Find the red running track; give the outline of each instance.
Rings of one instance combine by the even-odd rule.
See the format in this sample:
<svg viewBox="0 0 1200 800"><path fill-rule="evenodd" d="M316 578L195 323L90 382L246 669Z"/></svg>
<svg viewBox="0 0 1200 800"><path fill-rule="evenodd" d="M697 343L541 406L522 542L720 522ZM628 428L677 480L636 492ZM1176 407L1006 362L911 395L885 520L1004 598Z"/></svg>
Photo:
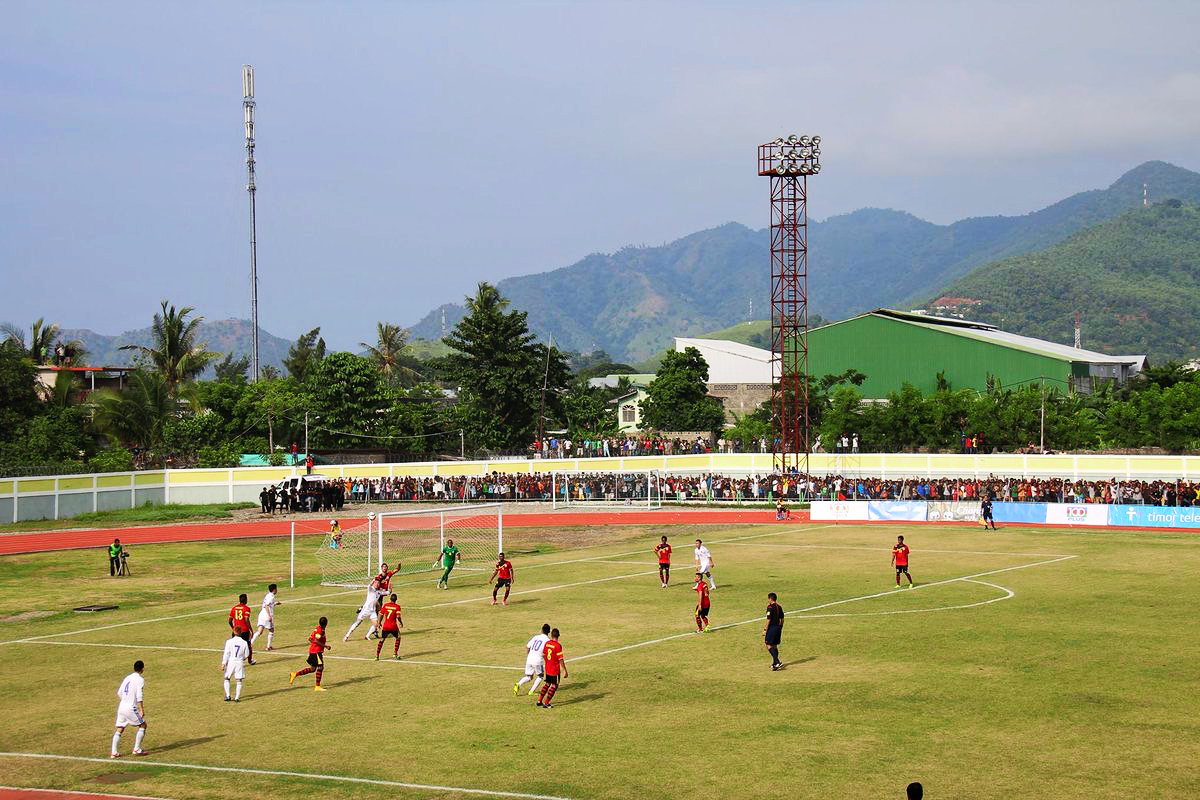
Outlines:
<svg viewBox="0 0 1200 800"><path fill-rule="evenodd" d="M124 545L289 536L291 531L291 520L257 520L248 522L183 524L124 528L82 529L0 536L0 555L105 547L119 537ZM658 510L652 511L590 512L504 513L505 527L566 527L612 525L671 525L776 523L774 511L727 511ZM305 535L324 533L325 519L297 520L297 533ZM808 512L792 512L791 519L783 523L809 522ZM342 526L365 523L365 517L341 518Z"/></svg>
<svg viewBox="0 0 1200 800"><path fill-rule="evenodd" d="M121 795L102 793L94 793L40 789L30 789L10 787L0 787L0 800L83 800L104 798L106 800L161 800L156 798L148 798L144 796Z"/></svg>

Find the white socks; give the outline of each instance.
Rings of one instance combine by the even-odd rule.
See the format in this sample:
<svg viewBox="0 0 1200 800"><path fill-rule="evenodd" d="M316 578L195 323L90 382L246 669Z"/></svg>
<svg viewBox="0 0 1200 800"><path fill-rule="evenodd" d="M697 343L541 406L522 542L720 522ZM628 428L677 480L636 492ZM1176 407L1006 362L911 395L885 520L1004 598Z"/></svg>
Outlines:
<svg viewBox="0 0 1200 800"><path fill-rule="evenodd" d="M369 639L372 634L376 631L376 625L372 624L369 629L365 637L363 638Z"/></svg>
<svg viewBox="0 0 1200 800"><path fill-rule="evenodd" d="M240 696L242 689L243 681L239 679L236 683L236 691L234 699L236 700L240 700Z"/></svg>
<svg viewBox="0 0 1200 800"><path fill-rule="evenodd" d="M533 679L531 676L524 676L518 681L517 686L519 687L523 686L527 682Z"/></svg>
<svg viewBox="0 0 1200 800"><path fill-rule="evenodd" d="M117 755L119 751L119 747L121 736L121 731L116 731L113 736L112 741L111 755Z"/></svg>
<svg viewBox="0 0 1200 800"><path fill-rule="evenodd" d="M142 750L142 743L145 733L145 728L138 727L134 745L134 752Z"/></svg>
<svg viewBox="0 0 1200 800"><path fill-rule="evenodd" d="M267 649L271 649L273 641L273 631L268 630L267 635Z"/></svg>
<svg viewBox="0 0 1200 800"><path fill-rule="evenodd" d="M530 691L531 694L536 691L542 680L542 677L534 677L532 685Z"/></svg>
<svg viewBox="0 0 1200 800"><path fill-rule="evenodd" d="M350 636L359 625L362 620L356 620L350 627L343 641L347 641Z"/></svg>
<svg viewBox="0 0 1200 800"><path fill-rule="evenodd" d="M226 700L230 699L230 679L225 679L223 683L224 687L224 693Z"/></svg>
<svg viewBox="0 0 1200 800"><path fill-rule="evenodd" d="M715 580L710 576L709 575L708 580L711 589L715 589Z"/></svg>
<svg viewBox="0 0 1200 800"><path fill-rule="evenodd" d="M252 636L250 642L251 646L255 642L261 631L261 629L258 629Z"/></svg>

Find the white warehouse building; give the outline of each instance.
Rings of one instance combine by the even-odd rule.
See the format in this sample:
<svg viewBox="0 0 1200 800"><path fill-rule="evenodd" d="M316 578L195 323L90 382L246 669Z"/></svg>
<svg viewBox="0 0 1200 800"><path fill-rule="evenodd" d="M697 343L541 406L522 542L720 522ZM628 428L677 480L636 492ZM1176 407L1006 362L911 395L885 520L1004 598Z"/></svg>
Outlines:
<svg viewBox="0 0 1200 800"><path fill-rule="evenodd" d="M708 394L723 400L727 421L732 422L734 413L739 417L752 412L762 403L770 400L772 392L771 351L736 342L723 340L675 337L675 351L682 352L689 347L695 347L704 358L709 368Z"/></svg>

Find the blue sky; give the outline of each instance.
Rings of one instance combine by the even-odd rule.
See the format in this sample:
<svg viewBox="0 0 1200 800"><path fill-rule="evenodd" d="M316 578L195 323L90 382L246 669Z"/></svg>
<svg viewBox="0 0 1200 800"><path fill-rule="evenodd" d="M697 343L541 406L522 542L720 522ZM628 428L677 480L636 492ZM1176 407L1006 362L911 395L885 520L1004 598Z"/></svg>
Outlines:
<svg viewBox="0 0 1200 800"><path fill-rule="evenodd" d="M766 184L754 174L754 145L791 131L822 134L824 170L811 189L810 212L819 219L867 206L900 208L939 223L984 214L1029 212L1074 192L1106 185L1137 163L1157 158L1200 170L1200 62L1194 57L1200 5L1180 2L835 3L593 2L100 3L9 0L0 27L0 318L26 326L37 316L110 334L147 324L160 298L191 305L210 319L249 316L240 68L250 62L257 72L260 310L262 327L289 338L320 324L333 347L349 347L370 336L377 319L408 325L440 303L458 300L478 282L562 267L592 252L665 241L731 220L762 228L767 216Z"/></svg>

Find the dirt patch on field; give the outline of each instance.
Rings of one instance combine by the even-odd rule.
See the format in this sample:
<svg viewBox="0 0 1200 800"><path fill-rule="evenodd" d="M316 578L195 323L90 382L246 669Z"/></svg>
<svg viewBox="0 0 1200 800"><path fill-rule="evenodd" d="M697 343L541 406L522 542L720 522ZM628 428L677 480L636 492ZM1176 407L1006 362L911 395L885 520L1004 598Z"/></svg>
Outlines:
<svg viewBox="0 0 1200 800"><path fill-rule="evenodd" d="M34 610L6 616L0 616L0 623L6 623L27 621L55 615L59 612L47 610Z"/></svg>

